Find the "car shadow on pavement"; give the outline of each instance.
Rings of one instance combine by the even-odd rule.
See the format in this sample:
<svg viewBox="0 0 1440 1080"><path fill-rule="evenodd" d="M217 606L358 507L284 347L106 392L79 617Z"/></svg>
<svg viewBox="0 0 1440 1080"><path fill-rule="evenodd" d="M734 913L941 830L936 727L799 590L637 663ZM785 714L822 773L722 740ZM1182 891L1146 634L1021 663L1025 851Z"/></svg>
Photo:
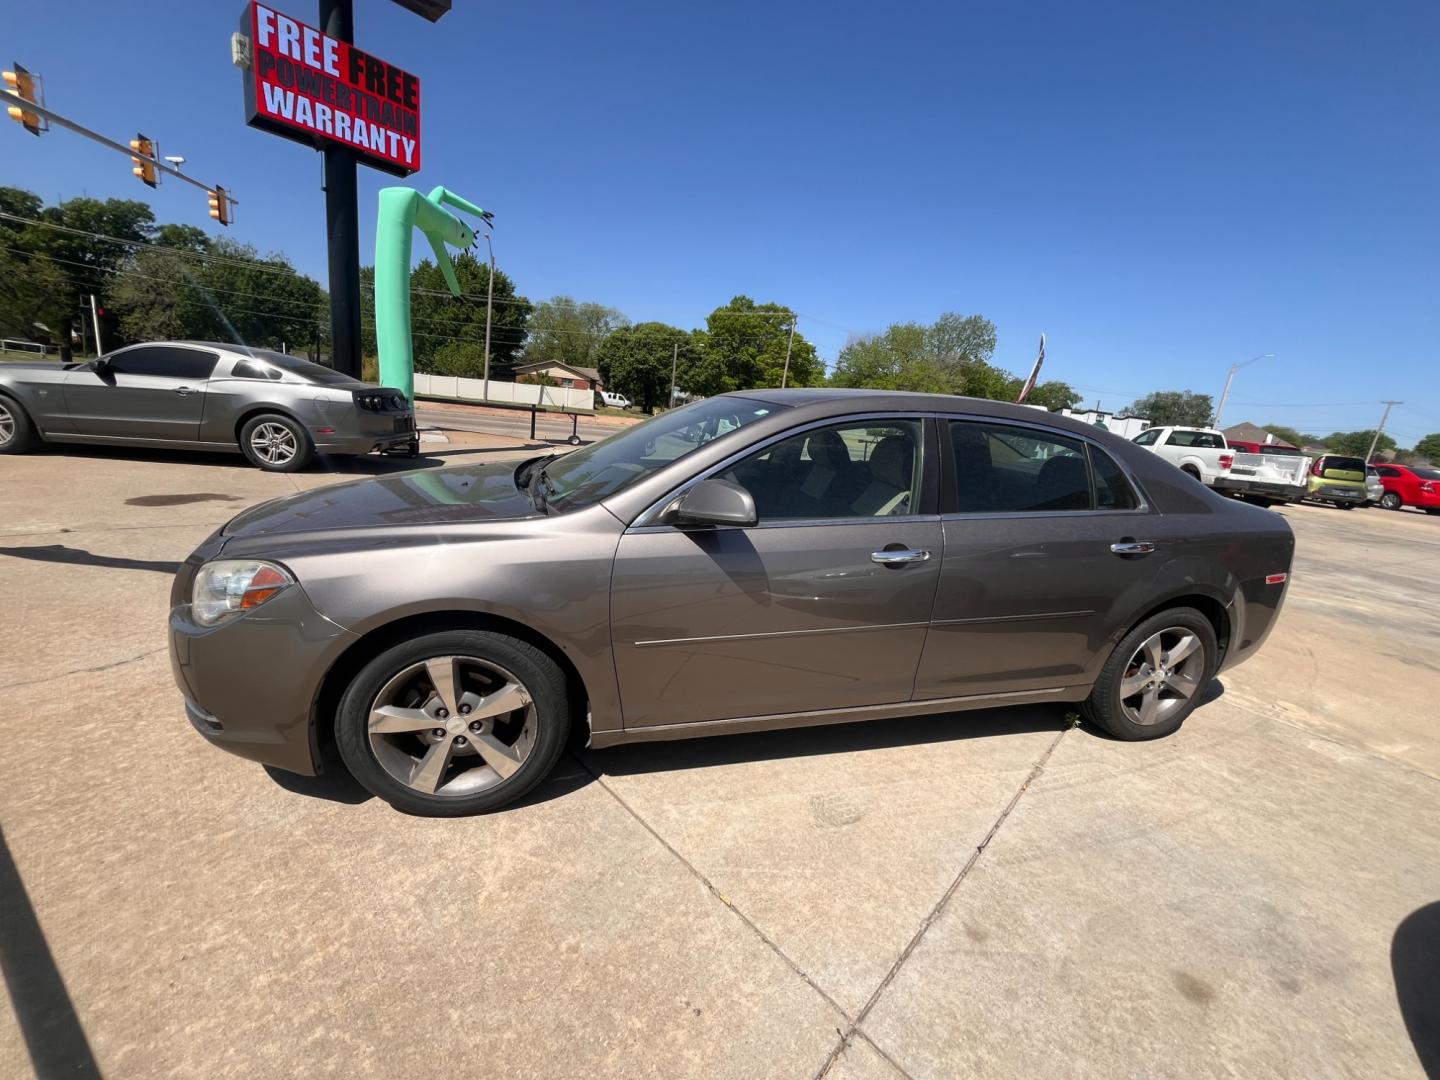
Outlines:
<svg viewBox="0 0 1440 1080"><path fill-rule="evenodd" d="M14 862L0 828L0 969L17 1023L36 1076L41 1080L63 1077L85 1078L102 1076L84 1030Z"/></svg>
<svg viewBox="0 0 1440 1080"><path fill-rule="evenodd" d="M0 547L0 555L36 561L75 565L83 565L110 568L147 570L170 575L177 573L183 563L177 561L147 560L98 555L80 548L73 548L58 544L52 545L17 547Z"/></svg>
<svg viewBox="0 0 1440 1080"><path fill-rule="evenodd" d="M780 731L716 736L688 740L630 744L599 751L585 749L577 752L585 766L598 774L619 776L804 757L841 754L1043 731L1060 731L1066 724L1067 706L1044 705L970 711L799 728Z"/></svg>
<svg viewBox="0 0 1440 1080"><path fill-rule="evenodd" d="M298 475L329 474L359 477L441 467L460 457L506 454L528 449L543 449L550 444L541 443L533 444L518 443L507 447L466 447L427 450L415 457L369 455L357 457L343 456L320 456ZM139 462L204 465L235 468L253 468L241 454L124 447L92 447L75 444L44 444L35 452L81 459L116 459Z"/></svg>
<svg viewBox="0 0 1440 1080"><path fill-rule="evenodd" d="M1392 940L1391 961L1398 1003L1405 1025L1421 1067L1428 1077L1440 1078L1440 900L1417 909L1399 924Z"/></svg>

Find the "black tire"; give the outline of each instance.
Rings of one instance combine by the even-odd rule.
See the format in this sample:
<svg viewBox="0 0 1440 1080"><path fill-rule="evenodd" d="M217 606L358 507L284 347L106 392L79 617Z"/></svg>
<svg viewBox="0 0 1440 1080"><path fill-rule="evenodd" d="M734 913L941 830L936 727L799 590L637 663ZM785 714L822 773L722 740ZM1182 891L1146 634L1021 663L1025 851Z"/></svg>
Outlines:
<svg viewBox="0 0 1440 1080"><path fill-rule="evenodd" d="M305 429L290 417L277 413L256 415L245 422L240 433L240 449L250 463L263 471L278 472L298 472L308 466L315 456L314 445ZM269 460L252 442L258 432L268 426L277 426L289 432L289 436L293 443L293 452L282 460Z"/></svg>
<svg viewBox="0 0 1440 1080"><path fill-rule="evenodd" d="M1218 662L1218 647L1214 628L1205 616L1193 608L1176 607L1151 616L1132 629L1116 646L1082 707L1085 716L1113 737L1127 741L1139 741L1163 737L1176 731L1198 704L1214 677ZM1171 629L1188 631L1198 638L1203 657L1198 665L1197 684L1192 694L1161 719L1151 724L1139 724L1129 716L1121 701L1121 683L1142 644L1155 635Z"/></svg>
<svg viewBox="0 0 1440 1080"><path fill-rule="evenodd" d="M1440 508L1425 508L1425 513L1432 516L1436 515L1440 515Z"/></svg>
<svg viewBox="0 0 1440 1080"><path fill-rule="evenodd" d="M1198 469L1190 465L1185 465L1180 467L1182 471L1194 479L1198 483L1203 483L1202 477Z"/></svg>
<svg viewBox="0 0 1440 1080"><path fill-rule="evenodd" d="M1388 491L1381 497L1380 504L1385 509L1399 511L1403 506L1403 501L1398 493Z"/></svg>
<svg viewBox="0 0 1440 1080"><path fill-rule="evenodd" d="M1355 503L1340 503L1336 504L1340 509L1348 511L1355 509L1356 505Z"/></svg>
<svg viewBox="0 0 1440 1080"><path fill-rule="evenodd" d="M571 716L565 674L548 655L528 643L500 633L471 630L455 630L429 634L391 647L374 658L356 675L341 698L335 720L335 739L342 759L359 784L400 811L422 816L461 817L498 809L519 799L549 774L568 740ZM369 732L369 713L381 692L414 665L439 656L481 661L513 676L529 694L530 705L510 715L508 721L535 725L529 752L514 773L478 791L459 794L426 794L396 778L377 757ZM454 757L445 768L459 775L462 766L483 773L480 758ZM418 754L429 740L424 733L411 734Z"/></svg>
<svg viewBox="0 0 1440 1080"><path fill-rule="evenodd" d="M16 454L25 452L32 448L37 440L34 427L23 407L9 397L0 395L0 454Z"/></svg>

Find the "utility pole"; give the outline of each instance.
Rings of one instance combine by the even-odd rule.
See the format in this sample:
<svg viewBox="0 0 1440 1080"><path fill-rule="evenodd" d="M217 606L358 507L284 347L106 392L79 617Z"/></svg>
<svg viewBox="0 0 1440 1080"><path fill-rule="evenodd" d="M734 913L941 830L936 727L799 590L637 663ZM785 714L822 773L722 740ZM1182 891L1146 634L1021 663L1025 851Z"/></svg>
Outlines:
<svg viewBox="0 0 1440 1080"><path fill-rule="evenodd" d="M331 304L331 363L336 370L358 379L361 374L360 347L360 297L357 175L356 154L351 150L327 140L323 152L329 287ZM331 38L353 44L353 0L319 0L320 30Z"/></svg>
<svg viewBox="0 0 1440 1080"><path fill-rule="evenodd" d="M666 406L667 410L674 407L676 388L676 379L678 368L678 340L673 344L672 359L672 375L669 396Z"/></svg>
<svg viewBox="0 0 1440 1080"><path fill-rule="evenodd" d="M1228 399L1232 383L1236 373L1239 369L1264 358L1273 358L1275 354L1261 354L1245 362L1231 365L1219 403L1215 411L1212 427L1219 429L1221 415Z"/></svg>
<svg viewBox="0 0 1440 1080"><path fill-rule="evenodd" d="M488 232L485 237L489 254L489 268L487 294L486 323L484 345L484 378L482 396L484 400L488 400L490 373L491 328L492 324L494 279L496 270L492 244Z"/></svg>
<svg viewBox="0 0 1440 1080"><path fill-rule="evenodd" d="M1387 401L1381 403L1385 405L1385 409L1364 460L1365 464L1369 464L1374 454L1379 438L1382 433L1392 406L1405 404L1401 401Z"/></svg>
<svg viewBox="0 0 1440 1080"><path fill-rule="evenodd" d="M792 316L792 318L787 345L787 350L782 377L782 381L781 388L786 388L788 381L788 371L790 364L797 319Z"/></svg>
<svg viewBox="0 0 1440 1080"><path fill-rule="evenodd" d="M91 291L91 317L95 322L95 356L100 356L106 350L99 342L99 310L95 306L95 294ZM1380 423L1384 423L1383 419Z"/></svg>

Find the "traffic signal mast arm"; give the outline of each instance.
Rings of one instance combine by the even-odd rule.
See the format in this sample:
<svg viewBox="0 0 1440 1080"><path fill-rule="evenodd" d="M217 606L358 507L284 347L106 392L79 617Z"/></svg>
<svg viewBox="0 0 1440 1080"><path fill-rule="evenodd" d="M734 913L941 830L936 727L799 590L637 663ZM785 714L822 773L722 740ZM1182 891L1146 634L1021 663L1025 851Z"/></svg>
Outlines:
<svg viewBox="0 0 1440 1080"><path fill-rule="evenodd" d="M89 129L47 107L21 97L17 92L7 85L3 88L11 103L21 108L26 113L32 113L44 117L52 123L68 129L104 146L152 167L157 171L174 177L188 184L211 193L217 189L152 156L141 153L127 144L123 144ZM227 191L226 197L230 203L239 204Z"/></svg>

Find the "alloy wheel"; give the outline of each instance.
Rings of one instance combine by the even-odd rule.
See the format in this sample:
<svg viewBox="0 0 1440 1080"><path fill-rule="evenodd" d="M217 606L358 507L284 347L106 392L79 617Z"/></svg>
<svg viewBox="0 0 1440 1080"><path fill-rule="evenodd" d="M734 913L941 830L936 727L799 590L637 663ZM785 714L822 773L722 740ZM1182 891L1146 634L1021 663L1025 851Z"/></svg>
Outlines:
<svg viewBox="0 0 1440 1080"><path fill-rule="evenodd" d="M1172 627L1157 632L1141 643L1126 665L1119 692L1122 711L1131 722L1145 727L1165 721L1189 702L1199 689L1206 661L1205 651L1199 638L1194 632L1182 627Z"/></svg>
<svg viewBox="0 0 1440 1080"><path fill-rule="evenodd" d="M504 782L524 765L534 748L537 723L532 695L517 677L492 662L474 656L438 656L406 666L383 686L368 710L368 742L376 760L393 779L422 794L453 797L471 795Z"/></svg>
<svg viewBox="0 0 1440 1080"><path fill-rule="evenodd" d="M2 401L0 403L0 446L7 444L14 438L16 430L16 422L14 416Z"/></svg>
<svg viewBox="0 0 1440 1080"><path fill-rule="evenodd" d="M1399 510L1403 502L1395 492L1387 492L1380 500L1383 507L1390 510Z"/></svg>
<svg viewBox="0 0 1440 1080"><path fill-rule="evenodd" d="M291 461L298 452L299 446L295 433L283 424L272 422L259 424L251 433L250 444L254 453L269 465L284 465Z"/></svg>

